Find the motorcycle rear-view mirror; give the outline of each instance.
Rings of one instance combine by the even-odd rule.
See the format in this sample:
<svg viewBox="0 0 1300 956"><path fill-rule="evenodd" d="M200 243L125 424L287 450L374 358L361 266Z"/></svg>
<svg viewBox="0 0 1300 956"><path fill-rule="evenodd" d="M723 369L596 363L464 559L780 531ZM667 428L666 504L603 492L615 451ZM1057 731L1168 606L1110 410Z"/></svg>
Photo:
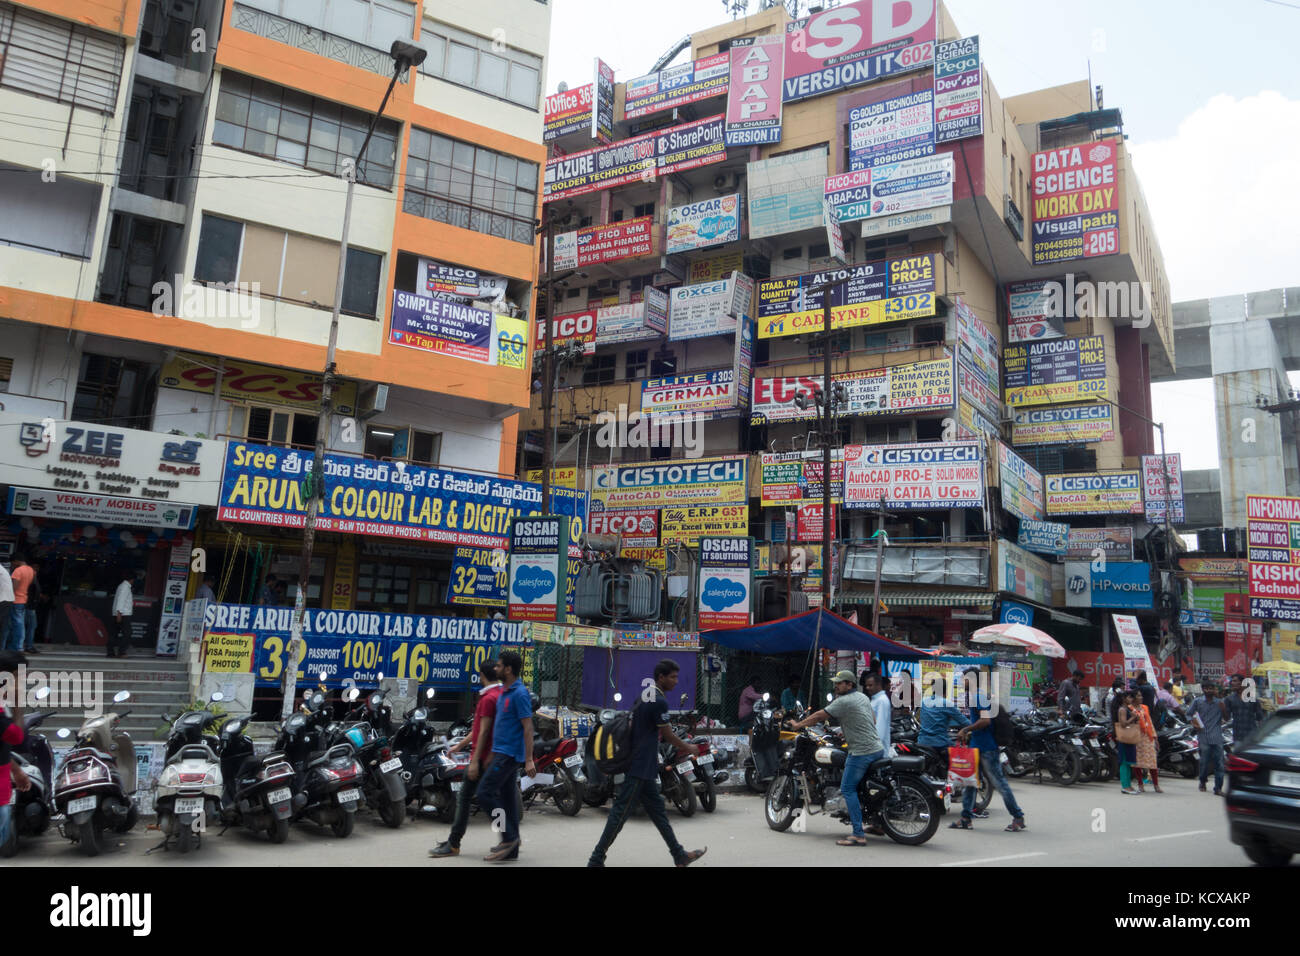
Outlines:
<svg viewBox="0 0 1300 956"><path fill-rule="evenodd" d="M435 697L435 692L433 688L426 689L425 695L426 699L431 700Z"/></svg>
<svg viewBox="0 0 1300 956"><path fill-rule="evenodd" d="M384 673L382 672L378 672L377 675L377 680L379 681L383 681L384 679Z"/></svg>
<svg viewBox="0 0 1300 956"><path fill-rule="evenodd" d="M116 694L113 699L114 703L120 703L124 702L130 698L130 692L123 690Z"/></svg>
<svg viewBox="0 0 1300 956"><path fill-rule="evenodd" d="M770 700L770 695L768 692L764 692L762 696L762 698L765 702L769 700Z"/></svg>
<svg viewBox="0 0 1300 956"><path fill-rule="evenodd" d="M350 687L343 697L348 702L354 701L358 698L360 693L358 688L354 687Z"/></svg>
<svg viewBox="0 0 1300 956"><path fill-rule="evenodd" d="M328 673L326 670L322 669L319 673L319 677L320 683L324 684L327 681Z"/></svg>
<svg viewBox="0 0 1300 956"><path fill-rule="evenodd" d="M49 698L51 691L50 686L43 686L37 690L35 694L35 699L39 701L43 701Z"/></svg>

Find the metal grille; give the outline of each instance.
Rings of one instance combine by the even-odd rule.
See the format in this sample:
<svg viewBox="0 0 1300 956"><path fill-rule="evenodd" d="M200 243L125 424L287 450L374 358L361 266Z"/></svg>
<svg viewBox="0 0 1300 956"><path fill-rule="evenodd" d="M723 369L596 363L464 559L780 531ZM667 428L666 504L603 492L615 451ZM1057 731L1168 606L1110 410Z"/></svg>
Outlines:
<svg viewBox="0 0 1300 956"><path fill-rule="evenodd" d="M0 85L63 103L71 103L112 115L115 109L123 63L124 42L121 38L92 30L51 17L7 6L0 7Z"/></svg>
<svg viewBox="0 0 1300 956"><path fill-rule="evenodd" d="M232 11L232 27L338 61L386 77L390 75L392 63L387 51L379 51L349 39L325 33L318 29L236 3ZM407 79L405 72L399 81L405 83Z"/></svg>

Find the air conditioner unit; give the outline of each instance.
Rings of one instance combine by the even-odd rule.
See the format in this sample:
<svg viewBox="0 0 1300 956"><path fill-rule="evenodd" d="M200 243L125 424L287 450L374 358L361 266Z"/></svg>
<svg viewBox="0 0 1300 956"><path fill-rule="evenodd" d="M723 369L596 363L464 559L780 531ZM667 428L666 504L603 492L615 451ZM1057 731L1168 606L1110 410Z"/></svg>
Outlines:
<svg viewBox="0 0 1300 956"><path fill-rule="evenodd" d="M739 172L724 172L715 176L713 182L713 187L716 192L723 193L735 191L738 187L739 183Z"/></svg>
<svg viewBox="0 0 1300 956"><path fill-rule="evenodd" d="M372 384L362 389L358 397L358 416L363 420L371 418L378 414L382 413L386 410L389 388L388 384Z"/></svg>

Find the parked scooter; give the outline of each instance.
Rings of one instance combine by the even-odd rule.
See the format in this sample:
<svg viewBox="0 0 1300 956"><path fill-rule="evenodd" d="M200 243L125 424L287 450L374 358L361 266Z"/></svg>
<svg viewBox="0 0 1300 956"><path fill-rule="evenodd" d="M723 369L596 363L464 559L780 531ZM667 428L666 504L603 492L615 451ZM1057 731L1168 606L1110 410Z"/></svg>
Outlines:
<svg viewBox="0 0 1300 956"><path fill-rule="evenodd" d="M243 733L252 716L245 716L226 720L219 731L219 753L223 781L222 818L226 826L241 826L256 832L265 832L272 843L283 843L287 839L290 821L295 812L306 807L306 794L293 792L294 771L285 754L278 751L258 756L251 738Z"/></svg>
<svg viewBox="0 0 1300 956"><path fill-rule="evenodd" d="M780 741L779 712L772 709L769 694L765 692L761 701L755 704L753 714L754 720L751 727L750 742L751 755L744 763L746 785L755 793L765 793L770 782L780 770L781 756Z"/></svg>
<svg viewBox="0 0 1300 956"><path fill-rule="evenodd" d="M717 785L726 781L729 775L720 765L719 760L723 753L714 748L709 737L694 734L699 715L690 713L688 723L682 723L674 727L674 731L683 740L695 746L697 752L691 758L694 774L694 786L699 807L705 812L710 813L716 809L717 793Z"/></svg>
<svg viewBox="0 0 1300 956"><path fill-rule="evenodd" d="M86 856L95 856L102 852L105 828L122 834L131 829L139 816L131 798L137 786L134 746L128 734L115 728L130 712L111 712L87 720L76 733L74 746L63 759L54 782L54 806L64 817L59 829L65 837L77 843ZM130 693L122 690L113 698L115 705L129 700ZM73 737L66 727L57 734L62 739Z"/></svg>
<svg viewBox="0 0 1300 956"><path fill-rule="evenodd" d="M400 760L406 802L415 801L420 812L433 812L439 819L450 820L454 807L454 799L434 799L437 786L438 755L446 746L440 747L438 736L430 723L427 706L422 704L406 712L403 723L394 731L390 742L392 756ZM426 689L426 702L431 702L434 696L434 689Z"/></svg>
<svg viewBox="0 0 1300 956"><path fill-rule="evenodd" d="M327 746L323 728L329 723L325 694L319 689L305 691L303 708L284 721L274 749L284 752L294 769L294 791L306 794L306 801L294 819L307 818L323 827L328 825L336 837L344 838L351 834L355 823L355 813L362 799L361 784L364 772L350 743Z"/></svg>
<svg viewBox="0 0 1300 956"><path fill-rule="evenodd" d="M0 857L7 858L14 856L18 849L19 837L35 837L44 833L50 823L49 800L49 784L53 762L52 753L44 735L33 732L52 713L48 711L32 711L23 715L24 742L12 751L11 758L26 774L30 782L30 788L26 791L11 790L12 813L8 840L0 849ZM43 701L49 697L50 689L47 685L36 690L36 698Z"/></svg>
<svg viewBox="0 0 1300 956"><path fill-rule="evenodd" d="M165 765L158 779L154 807L159 827L164 835L164 848L174 839L180 853L184 854L201 845L202 834L220 819L223 782L218 752L220 748L216 738L204 734L218 717L208 709L182 712L174 720L165 744ZM215 704L223 699L221 692L215 692L210 699ZM163 720L173 720L164 713Z"/></svg>
<svg viewBox="0 0 1300 956"><path fill-rule="evenodd" d="M385 692L377 690L368 695L364 704L355 707L348 717L353 723L346 725L340 736L331 738L330 743L348 742L353 746L357 758L364 769L362 788L368 806L377 811L385 824L391 828L399 828L406 816L406 788L401 759L393 754L389 741L392 732L391 707L387 702ZM353 686L345 699L355 703L361 692Z"/></svg>

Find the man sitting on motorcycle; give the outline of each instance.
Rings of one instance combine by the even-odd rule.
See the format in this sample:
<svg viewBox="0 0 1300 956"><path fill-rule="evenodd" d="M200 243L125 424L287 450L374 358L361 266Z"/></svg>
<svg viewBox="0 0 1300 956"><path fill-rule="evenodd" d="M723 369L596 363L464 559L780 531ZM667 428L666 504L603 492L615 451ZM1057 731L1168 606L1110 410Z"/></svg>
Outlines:
<svg viewBox="0 0 1300 956"><path fill-rule="evenodd" d="M845 763L841 783L841 790L852 826L852 836L836 841L841 846L863 846L867 844L861 805L858 795L858 786L872 764L884 757L884 750L875 723L874 711L870 700L857 689L857 681L853 672L842 670L835 674L833 681L837 698L804 719L790 725L796 731L816 723L833 720L839 723L848 744L849 755Z"/></svg>

